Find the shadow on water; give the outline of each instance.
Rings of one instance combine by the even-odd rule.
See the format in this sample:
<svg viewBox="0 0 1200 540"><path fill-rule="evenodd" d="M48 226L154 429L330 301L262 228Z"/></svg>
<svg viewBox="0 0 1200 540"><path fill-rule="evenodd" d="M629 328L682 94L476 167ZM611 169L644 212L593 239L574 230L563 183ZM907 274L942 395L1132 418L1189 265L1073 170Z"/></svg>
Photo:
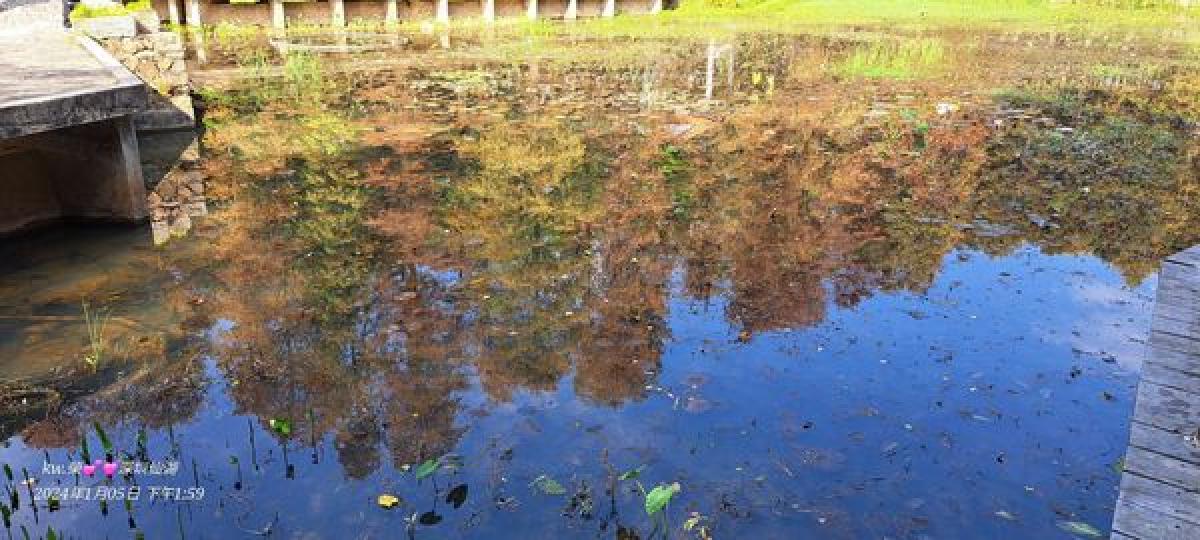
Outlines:
<svg viewBox="0 0 1200 540"><path fill-rule="evenodd" d="M1176 102L1198 73L1182 64L1119 85L1076 64L1072 46L1030 70L1031 53L992 35L967 48L949 37L910 48L767 35L720 43L679 43L632 64L487 61L336 73L312 57L296 57L239 90L206 93L203 173L216 210L185 239L154 249L142 230L53 231L3 246L0 333L6 379L1 415L8 439L0 457L14 469L8 523L34 531L231 537L250 534L383 537L662 537L661 521L647 515L640 487L678 482L683 489L666 509L668 536L765 537L1045 537L1069 521L1108 527L1159 259L1198 240L1196 115ZM107 455L130 468L110 479L69 468ZM141 488L138 501L101 503L97 486ZM84 300L109 319L100 335L81 311ZM105 353L101 362L85 362L98 341ZM25 490L21 469L38 480Z"/></svg>

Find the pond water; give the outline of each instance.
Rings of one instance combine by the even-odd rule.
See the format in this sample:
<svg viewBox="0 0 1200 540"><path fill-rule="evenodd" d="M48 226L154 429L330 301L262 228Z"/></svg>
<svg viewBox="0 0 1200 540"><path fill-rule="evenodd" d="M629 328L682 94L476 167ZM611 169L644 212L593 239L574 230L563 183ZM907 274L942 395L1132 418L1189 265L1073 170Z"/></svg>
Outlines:
<svg viewBox="0 0 1200 540"><path fill-rule="evenodd" d="M203 169L210 210L185 236L155 248L147 228L76 226L45 230L0 244L0 408L10 530L75 537L496 538L1051 538L1109 528L1160 260L1200 241L1195 66L1169 44L1062 35L954 34L886 41L865 30L849 35L740 37L679 42L561 39L535 44L505 36L455 38L453 47L414 47L406 65L381 65L386 56L264 57L282 66L204 93ZM648 516L643 491L678 482L679 490L662 512ZM109 479L71 467L107 456L131 471Z"/></svg>

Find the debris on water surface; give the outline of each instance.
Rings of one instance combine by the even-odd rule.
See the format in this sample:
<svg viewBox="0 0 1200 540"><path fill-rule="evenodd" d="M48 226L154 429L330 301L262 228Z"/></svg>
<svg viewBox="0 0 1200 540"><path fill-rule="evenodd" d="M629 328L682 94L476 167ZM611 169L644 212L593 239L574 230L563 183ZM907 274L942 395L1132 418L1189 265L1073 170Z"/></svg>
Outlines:
<svg viewBox="0 0 1200 540"><path fill-rule="evenodd" d="M400 504L400 500L397 496L389 494L380 494L377 499L377 504L384 509L392 509Z"/></svg>
<svg viewBox="0 0 1200 540"><path fill-rule="evenodd" d="M1083 522L1073 521L1063 521L1058 523L1059 528L1072 534L1083 537L1087 537L1098 538L1103 536L1102 532L1091 525Z"/></svg>
<svg viewBox="0 0 1200 540"><path fill-rule="evenodd" d="M705 399L693 396L689 396L686 400L685 405L685 410L690 413L696 414L708 411L712 408L712 403Z"/></svg>
<svg viewBox="0 0 1200 540"><path fill-rule="evenodd" d="M1016 516L1009 512L1005 510L1000 510L995 512L994 511L994 515L1003 519L1010 521L1016 521Z"/></svg>
<svg viewBox="0 0 1200 540"><path fill-rule="evenodd" d="M562 495L566 493L566 489L556 480L546 475L540 475L531 482L531 485L535 487L543 493L549 495Z"/></svg>

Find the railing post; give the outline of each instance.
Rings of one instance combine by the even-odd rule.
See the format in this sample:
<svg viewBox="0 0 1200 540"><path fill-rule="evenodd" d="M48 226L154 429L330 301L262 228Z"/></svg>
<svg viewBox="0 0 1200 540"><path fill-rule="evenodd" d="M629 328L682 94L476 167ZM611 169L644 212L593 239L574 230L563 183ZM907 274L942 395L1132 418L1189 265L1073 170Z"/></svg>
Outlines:
<svg viewBox="0 0 1200 540"><path fill-rule="evenodd" d="M536 20L538 17L538 0L528 0L527 11L527 18L530 20Z"/></svg>
<svg viewBox="0 0 1200 540"><path fill-rule="evenodd" d="M569 20L573 20L577 19L578 12L577 5L577 0L568 0L566 11L564 14L564 19Z"/></svg>
<svg viewBox="0 0 1200 540"><path fill-rule="evenodd" d="M397 0L387 0L385 18L385 24L392 27L398 23L398 4Z"/></svg>
<svg viewBox="0 0 1200 540"><path fill-rule="evenodd" d="M615 8L616 0L605 0L604 7L602 13L602 17L610 18L615 16Z"/></svg>
<svg viewBox="0 0 1200 540"><path fill-rule="evenodd" d="M495 0L482 0L482 16L485 21L490 23L495 21Z"/></svg>
<svg viewBox="0 0 1200 540"><path fill-rule="evenodd" d="M187 11L186 15L187 19L187 25L198 28L202 26L200 10L200 4L199 0L186 0Z"/></svg>
<svg viewBox="0 0 1200 540"><path fill-rule="evenodd" d="M448 0L437 0L436 17L437 22L444 23L449 23L449 13Z"/></svg>
<svg viewBox="0 0 1200 540"><path fill-rule="evenodd" d="M336 27L344 27L346 22L345 17L345 11L344 0L329 0L331 12L331 24Z"/></svg>
<svg viewBox="0 0 1200 540"><path fill-rule="evenodd" d="M270 0L271 11L272 15L272 25L275 30L282 30L286 27L285 10L283 0Z"/></svg>
<svg viewBox="0 0 1200 540"><path fill-rule="evenodd" d="M171 24L177 26L181 24L181 16L178 3L178 0L167 0L168 19Z"/></svg>

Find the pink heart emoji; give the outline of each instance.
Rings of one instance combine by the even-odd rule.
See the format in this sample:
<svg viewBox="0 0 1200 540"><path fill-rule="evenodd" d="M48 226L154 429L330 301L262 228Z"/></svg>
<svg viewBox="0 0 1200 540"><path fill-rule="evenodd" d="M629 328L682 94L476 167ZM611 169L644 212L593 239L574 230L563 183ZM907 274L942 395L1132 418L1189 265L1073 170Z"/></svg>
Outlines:
<svg viewBox="0 0 1200 540"><path fill-rule="evenodd" d="M88 477L93 477L96 471L96 467L93 465L83 465L82 470L83 474Z"/></svg>
<svg viewBox="0 0 1200 540"><path fill-rule="evenodd" d="M107 477L112 478L119 467L117 463L105 463L103 466L104 473Z"/></svg>

